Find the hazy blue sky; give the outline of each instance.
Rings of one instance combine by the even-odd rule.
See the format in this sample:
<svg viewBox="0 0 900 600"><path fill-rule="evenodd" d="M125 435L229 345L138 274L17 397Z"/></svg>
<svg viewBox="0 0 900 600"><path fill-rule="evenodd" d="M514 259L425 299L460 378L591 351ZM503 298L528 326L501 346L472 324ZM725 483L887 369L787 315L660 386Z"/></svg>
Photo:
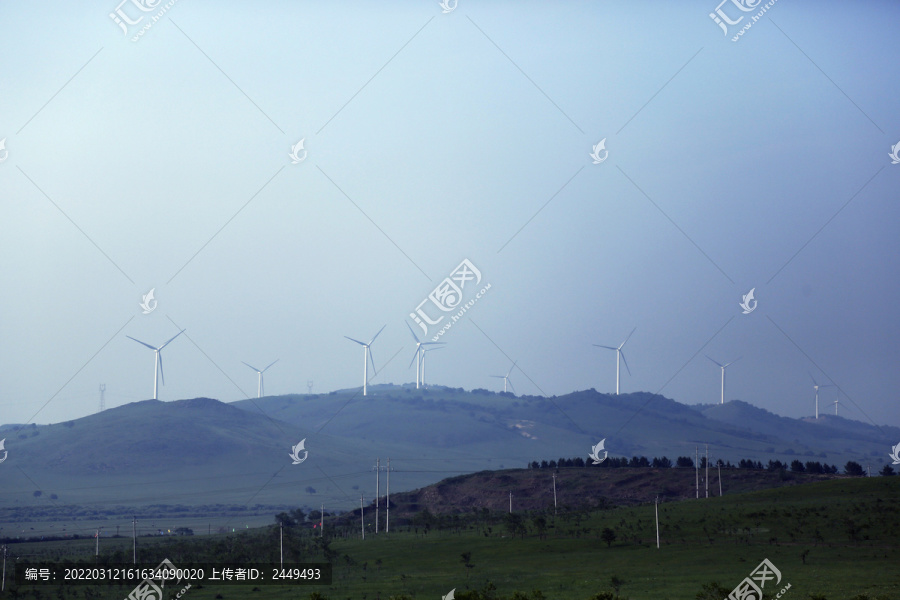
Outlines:
<svg viewBox="0 0 900 600"><path fill-rule="evenodd" d="M520 361L511 378L517 393L559 395L580 389L615 390L615 354L591 344L617 345L636 327L625 349L631 376L622 369L622 391L655 391L685 403L719 401L719 370L704 355L722 362L744 357L728 370L727 395L793 418L813 414L813 389L807 372L842 389L839 415L898 426L900 168L887 156L900 139L900 80L896 50L900 4L778 1L735 43L709 17L718 2L479 2L463 0L446 15L437 2L177 2L135 43L130 38L165 5L143 14L130 0L120 8L130 19L146 16L125 35L109 16L117 2L0 3L0 133L9 156L0 165L0 422L57 422L95 412L103 382L109 407L151 397L153 353L125 335L158 345L185 327L187 333L164 350L164 400L206 396L228 401L256 395L256 375L240 361L262 366L281 359L265 376L269 394L322 392L361 385L362 349L342 336L367 339L388 324L372 348L380 372L373 383L414 381L409 313L465 258L476 265L491 288L443 337L449 346L428 358L428 380L453 387L503 389L496 375ZM604 137L609 158L595 165L588 153ZM145 316L138 302L153 287L159 305ZM745 316L738 302L754 287L757 309ZM293 165L288 152L303 137L308 156ZM721 8L731 19L751 20L730 1ZM836 389L820 394L821 410L832 412Z"/></svg>

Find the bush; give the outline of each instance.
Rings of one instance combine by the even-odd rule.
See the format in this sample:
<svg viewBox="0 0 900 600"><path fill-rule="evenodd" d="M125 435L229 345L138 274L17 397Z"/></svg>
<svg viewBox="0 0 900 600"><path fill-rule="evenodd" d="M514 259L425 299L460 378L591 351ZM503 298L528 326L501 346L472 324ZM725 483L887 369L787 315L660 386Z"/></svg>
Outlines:
<svg viewBox="0 0 900 600"><path fill-rule="evenodd" d="M727 597L731 591L723 587L717 582L709 582L701 586L701 590L695 596L697 600L721 600Z"/></svg>

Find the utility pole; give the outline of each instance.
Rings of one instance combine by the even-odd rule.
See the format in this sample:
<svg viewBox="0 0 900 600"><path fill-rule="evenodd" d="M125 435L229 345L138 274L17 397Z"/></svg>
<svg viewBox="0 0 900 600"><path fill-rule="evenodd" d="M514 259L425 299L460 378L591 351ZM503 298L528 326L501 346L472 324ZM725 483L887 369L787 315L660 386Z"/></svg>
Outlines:
<svg viewBox="0 0 900 600"><path fill-rule="evenodd" d="M320 515L320 537L324 537L324 502L321 506Z"/></svg>
<svg viewBox="0 0 900 600"><path fill-rule="evenodd" d="M313 380L309 380L307 381L308 395L310 395L313 387Z"/></svg>
<svg viewBox="0 0 900 600"><path fill-rule="evenodd" d="M376 499L375 506L376 510L375 521L375 533L378 534L379 514L379 501L380 489L379 485L380 465L380 458L377 458L376 461L375 471L376 471Z"/></svg>
<svg viewBox="0 0 900 600"><path fill-rule="evenodd" d="M3 563L2 580L0 580L0 591L5 591L5 570L6 564L7 548L6 544L2 546L3 554Z"/></svg>
<svg viewBox="0 0 900 600"><path fill-rule="evenodd" d="M554 473L552 474L553 482L554 504L554 514L556 517L557 511L557 502L556 481L556 474Z"/></svg>
<svg viewBox="0 0 900 600"><path fill-rule="evenodd" d="M136 516L133 516L133 564L136 564Z"/></svg>
<svg viewBox="0 0 900 600"><path fill-rule="evenodd" d="M512 511L512 494L513 493L509 492L509 512L511 515Z"/></svg>
<svg viewBox="0 0 900 600"><path fill-rule="evenodd" d="M698 449L699 448L695 447L695 464L696 494L696 498L699 499L699 460Z"/></svg>
<svg viewBox="0 0 900 600"><path fill-rule="evenodd" d="M280 526L280 565L283 570L283 520L279 522Z"/></svg>
<svg viewBox="0 0 900 600"><path fill-rule="evenodd" d="M657 549L661 548L660 547L659 532L658 505L658 497L657 495L655 503L656 521L656 533Z"/></svg>
<svg viewBox="0 0 900 600"><path fill-rule="evenodd" d="M706 460L705 483L705 488L706 498L710 497L709 496L708 476L709 472L709 463L708 444L706 444Z"/></svg>
<svg viewBox="0 0 900 600"><path fill-rule="evenodd" d="M97 528L95 538L96 536L95 553L95 557L99 557L99 542L100 532L101 528Z"/></svg>
<svg viewBox="0 0 900 600"><path fill-rule="evenodd" d="M721 470L721 462L720 458L717 462L718 476L718 481L720 494L720 498L722 495L722 491Z"/></svg>
<svg viewBox="0 0 900 600"><path fill-rule="evenodd" d="M360 505L361 507L361 535L363 540L365 539L364 522L364 516L363 495L361 495Z"/></svg>
<svg viewBox="0 0 900 600"><path fill-rule="evenodd" d="M390 457L387 460L387 472L386 495L386 522L385 533L389 532L389 512L390 508L389 491L389 483L391 467L390 466Z"/></svg>

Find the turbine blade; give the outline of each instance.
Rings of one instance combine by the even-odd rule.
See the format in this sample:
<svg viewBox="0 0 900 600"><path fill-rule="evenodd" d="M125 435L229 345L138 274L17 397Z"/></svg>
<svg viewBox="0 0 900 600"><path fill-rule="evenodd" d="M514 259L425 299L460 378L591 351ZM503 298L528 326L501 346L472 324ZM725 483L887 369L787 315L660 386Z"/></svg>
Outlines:
<svg viewBox="0 0 900 600"><path fill-rule="evenodd" d="M490 377L497 378L504 378L505 380L505 376L493 375L489 375Z"/></svg>
<svg viewBox="0 0 900 600"><path fill-rule="evenodd" d="M442 346L438 346L440 347L431 348L427 348L423 349L423 352L426 353L429 351L444 349L446 347Z"/></svg>
<svg viewBox="0 0 900 600"><path fill-rule="evenodd" d="M125 336L151 349L156 350L156 347L150 345L134 338L130 336Z"/></svg>
<svg viewBox="0 0 900 600"><path fill-rule="evenodd" d="M720 367L724 367L726 365L723 365L720 363L716 361L707 355L705 355L707 358L718 366Z"/></svg>
<svg viewBox="0 0 900 600"><path fill-rule="evenodd" d="M507 376L506 381L513 393L515 393L515 390L513 385L511 381Z"/></svg>
<svg viewBox="0 0 900 600"><path fill-rule="evenodd" d="M730 366L730 365L735 363L741 359L743 357L739 357L739 358L732 361L722 366L725 367Z"/></svg>
<svg viewBox="0 0 900 600"><path fill-rule="evenodd" d="M507 379L508 378L512 371L515 369L517 361L515 361L510 369L506 375Z"/></svg>
<svg viewBox="0 0 900 600"><path fill-rule="evenodd" d="M160 372L161 379L162 381L162 385L165 385L163 363L161 352L157 351L158 353L158 357Z"/></svg>
<svg viewBox="0 0 900 600"><path fill-rule="evenodd" d="M371 348L371 347L366 346L368 347L368 356L372 367L373 373L373 375L377 375L377 370L375 366L373 355Z"/></svg>
<svg viewBox="0 0 900 600"><path fill-rule="evenodd" d="M593 344L594 346L608 349L617 350L619 349L615 347L613 347L603 345Z"/></svg>
<svg viewBox="0 0 900 600"><path fill-rule="evenodd" d="M420 341L412 329L408 322L409 321L403 321L406 323L409 330L414 339L418 344Z"/></svg>
<svg viewBox="0 0 900 600"><path fill-rule="evenodd" d="M621 349L627 342L633 334L636 329L636 326L632 331L626 338L618 348L619 349Z"/></svg>
<svg viewBox="0 0 900 600"><path fill-rule="evenodd" d="M344 337L361 345L366 346L368 345L358 340L351 338L347 336L344 336Z"/></svg>
<svg viewBox="0 0 900 600"><path fill-rule="evenodd" d="M171 338L161 346L160 346L159 350L161 350L174 340L176 338L182 334L185 330L186 329L183 329L177 334Z"/></svg>
<svg viewBox="0 0 900 600"><path fill-rule="evenodd" d="M444 345L447 343L443 342L423 342L419 344L423 346L432 345Z"/></svg>
<svg viewBox="0 0 900 600"><path fill-rule="evenodd" d="M260 370L247 363L243 361L240 361L244 364L259 374Z"/></svg>
<svg viewBox="0 0 900 600"><path fill-rule="evenodd" d="M622 359L622 360L626 367L626 369L630 377L630 370L625 359L624 353L619 350L619 353Z"/></svg>
<svg viewBox="0 0 900 600"><path fill-rule="evenodd" d="M814 378L808 370L808 373L814 385L814 386L818 386L818 384Z"/></svg>
<svg viewBox="0 0 900 600"><path fill-rule="evenodd" d="M411 367L413 363L416 359L419 354L419 347L417 346L414 354L408 368L412 368Z"/></svg>
<svg viewBox="0 0 900 600"><path fill-rule="evenodd" d="M269 368L279 361L281 359L276 359L276 361L274 361L265 368L262 372L264 372Z"/></svg>
<svg viewBox="0 0 900 600"><path fill-rule="evenodd" d="M369 343L370 346L378 336L383 330L386 326L386 323L379 331L379 332L375 334L375 335Z"/></svg>

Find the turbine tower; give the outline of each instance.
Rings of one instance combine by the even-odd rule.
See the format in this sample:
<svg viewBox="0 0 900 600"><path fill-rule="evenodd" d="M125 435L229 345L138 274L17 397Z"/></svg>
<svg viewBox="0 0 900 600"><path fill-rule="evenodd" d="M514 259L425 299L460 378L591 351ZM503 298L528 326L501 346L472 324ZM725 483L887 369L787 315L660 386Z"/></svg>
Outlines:
<svg viewBox="0 0 900 600"><path fill-rule="evenodd" d="M261 398L261 394L264 392L264 388L263 373L280 360L281 359L277 359L264 368L265 369L260 370L247 363L243 361L241 362L253 370L257 372L258 376L258 398Z"/></svg>
<svg viewBox="0 0 900 600"><path fill-rule="evenodd" d="M409 365L411 367L414 360L417 368L416 377L416 388L419 389L420 385L420 371L421 369L423 386L424 388L424 360L421 361L421 368L420 365L420 360L424 355L425 348L423 346L442 344L441 342L421 342L413 331L408 322L406 322L408 328L416 343L416 347L414 356Z"/></svg>
<svg viewBox="0 0 900 600"><path fill-rule="evenodd" d="M422 356L422 384L423 388L426 387L425 376L425 368L427 353L431 351L443 349L446 346L439 346L432 348L427 348L423 349Z"/></svg>
<svg viewBox="0 0 900 600"><path fill-rule="evenodd" d="M810 372L809 374L814 385L815 395L815 418L817 419L819 418L818 403L818 391L820 388L835 387L831 384L825 385L819 385L816 381L812 376Z"/></svg>
<svg viewBox="0 0 900 600"><path fill-rule="evenodd" d="M618 347L613 347L595 344L593 346L614 350L616 351L616 394L619 395L620 391L620 367L619 362L620 360L625 363L626 369L630 376L630 370L624 357L622 349L636 329L635 327L630 334L626 338Z"/></svg>
<svg viewBox="0 0 900 600"><path fill-rule="evenodd" d="M164 375L161 358L161 350L165 347L186 330L184 329L160 346L156 347L136 339L130 336L125 336L155 351L155 366L153 399L158 401L158 382L161 375L162 377L162 382L164 386Z"/></svg>
<svg viewBox="0 0 900 600"><path fill-rule="evenodd" d="M502 378L504 381L504 393L508 392L507 391L507 383L509 386L513 391L515 393L514 387L513 387L509 378L512 371L516 366L517 360L509 370L506 375L491 375L491 377L498 378Z"/></svg>
<svg viewBox="0 0 900 600"><path fill-rule="evenodd" d="M707 355L707 358L713 362L720 367L721 371L721 399L720 403L724 405L725 374L725 370L727 367L741 359L741 357L723 365L714 360Z"/></svg>
<svg viewBox="0 0 900 600"><path fill-rule="evenodd" d="M347 336L344 337L361 345L364 347L364 384L363 386L364 396L367 395L367 379L368 381L367 368L370 361L373 367L373 372L377 372L375 368L374 361L371 354L371 345L386 326L385 324L375 335L370 341L369 343L365 343Z"/></svg>

